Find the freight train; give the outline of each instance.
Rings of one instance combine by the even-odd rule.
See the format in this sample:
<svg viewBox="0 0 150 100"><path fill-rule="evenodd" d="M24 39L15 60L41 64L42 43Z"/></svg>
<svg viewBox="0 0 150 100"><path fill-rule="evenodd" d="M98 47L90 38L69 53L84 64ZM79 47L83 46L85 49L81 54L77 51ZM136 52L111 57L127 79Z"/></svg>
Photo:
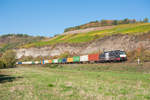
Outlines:
<svg viewBox="0 0 150 100"><path fill-rule="evenodd" d="M78 56L70 57L70 58L54 59L47 60L35 61L19 62L15 63L18 64L48 64L46 63L53 64L66 64L81 63L97 63L112 62L120 62L125 61L127 60L127 56L125 51L117 50L113 50L115 51L110 51L104 52L100 54L93 54Z"/></svg>

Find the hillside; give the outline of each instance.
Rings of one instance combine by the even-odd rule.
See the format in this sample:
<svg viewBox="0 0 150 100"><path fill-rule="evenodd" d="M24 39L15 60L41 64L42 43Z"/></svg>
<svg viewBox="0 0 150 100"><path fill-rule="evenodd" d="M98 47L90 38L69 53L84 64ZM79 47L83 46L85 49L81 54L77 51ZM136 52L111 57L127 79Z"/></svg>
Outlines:
<svg viewBox="0 0 150 100"><path fill-rule="evenodd" d="M94 27L83 29L76 30L65 32L64 31L63 35L72 34L85 33L93 31L98 31L102 30L111 29L115 27L115 25L111 26L104 26L98 27Z"/></svg>
<svg viewBox="0 0 150 100"><path fill-rule="evenodd" d="M99 20L89 22L89 23L84 24L72 27L67 28L63 31L66 32L72 31L85 29L90 28L100 27L109 26L117 25L126 24L141 23L142 22L143 23L148 22L148 19L146 18L140 21L134 20L136 19L130 19L126 18L122 20L105 20L103 19L99 21Z"/></svg>
<svg viewBox="0 0 150 100"><path fill-rule="evenodd" d="M31 43L20 46L17 50L16 48L18 58L28 57L32 59L35 58L42 59L46 58L46 59L62 57L71 57L75 55L82 55L94 53L100 53L104 51L113 50L124 50L128 53L128 58L132 61L134 61L139 57L145 61L150 61L150 44L150 23L133 23L135 24L130 24L118 25L114 26L109 29L99 30L82 33L70 34L62 34L48 39L44 39L38 42Z"/></svg>
<svg viewBox="0 0 150 100"><path fill-rule="evenodd" d="M45 38L43 37L37 37L29 36L25 34L6 34L8 35L4 35L0 36L0 53L1 53L9 49L14 49L20 46L30 43L36 42L41 40Z"/></svg>
<svg viewBox="0 0 150 100"><path fill-rule="evenodd" d="M141 35L146 33L150 31L150 23L136 23L134 24L129 24L117 25L113 27L112 27L109 29L99 30L87 32L80 34L81 33L75 34L65 34L59 35L55 37L50 39L47 41L42 41L29 44L24 45L23 47L26 48L35 47L39 47L51 45L59 43L84 43L92 41L98 39L109 36L121 34L119 35L127 35L125 34L132 35Z"/></svg>

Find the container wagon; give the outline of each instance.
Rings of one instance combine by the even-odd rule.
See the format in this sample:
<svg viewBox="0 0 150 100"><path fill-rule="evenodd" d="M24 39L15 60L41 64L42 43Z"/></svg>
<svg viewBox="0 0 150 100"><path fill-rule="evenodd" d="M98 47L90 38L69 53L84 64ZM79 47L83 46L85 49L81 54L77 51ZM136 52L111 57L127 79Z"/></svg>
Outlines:
<svg viewBox="0 0 150 100"><path fill-rule="evenodd" d="M73 58L67 58L67 63L70 63L68 64L73 63Z"/></svg>
<svg viewBox="0 0 150 100"><path fill-rule="evenodd" d="M57 64L58 63L58 59L53 59L52 63Z"/></svg>
<svg viewBox="0 0 150 100"><path fill-rule="evenodd" d="M49 60L50 65L52 62L52 60Z"/></svg>
<svg viewBox="0 0 150 100"><path fill-rule="evenodd" d="M80 62L83 63L87 63L89 61L88 58L89 60L88 55L82 55L84 56L80 56Z"/></svg>
<svg viewBox="0 0 150 100"><path fill-rule="evenodd" d="M89 54L88 57L88 61L92 63L96 63L99 62L99 54Z"/></svg>
<svg viewBox="0 0 150 100"><path fill-rule="evenodd" d="M66 64L67 62L67 58L63 58L62 61L63 64Z"/></svg>
<svg viewBox="0 0 150 100"><path fill-rule="evenodd" d="M74 56L73 59L74 64L75 63L79 63L80 61L80 56Z"/></svg>
<svg viewBox="0 0 150 100"><path fill-rule="evenodd" d="M58 59L58 63L61 64L62 63L62 59Z"/></svg>

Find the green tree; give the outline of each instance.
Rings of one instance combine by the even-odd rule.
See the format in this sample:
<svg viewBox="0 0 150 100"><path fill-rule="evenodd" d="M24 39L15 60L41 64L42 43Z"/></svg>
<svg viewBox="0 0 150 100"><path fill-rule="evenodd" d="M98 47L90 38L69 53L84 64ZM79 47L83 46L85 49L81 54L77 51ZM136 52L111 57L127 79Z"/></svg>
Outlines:
<svg viewBox="0 0 150 100"><path fill-rule="evenodd" d="M104 26L108 25L107 24L107 21L102 19L101 21L101 25Z"/></svg>
<svg viewBox="0 0 150 100"><path fill-rule="evenodd" d="M127 18L126 17L123 21L123 24L128 24L129 23L129 19Z"/></svg>
<svg viewBox="0 0 150 100"><path fill-rule="evenodd" d="M66 51L67 52L62 53L59 57L60 58L66 58L70 56L70 53Z"/></svg>
<svg viewBox="0 0 150 100"><path fill-rule="evenodd" d="M114 20L112 24L114 25L118 25L118 21L116 20Z"/></svg>
<svg viewBox="0 0 150 100"><path fill-rule="evenodd" d="M5 68L4 62L0 60L0 69Z"/></svg>
<svg viewBox="0 0 150 100"><path fill-rule="evenodd" d="M12 51L13 50L9 50L7 51L3 54L1 59L5 65L6 68L15 67L16 63L16 52Z"/></svg>
<svg viewBox="0 0 150 100"><path fill-rule="evenodd" d="M144 18L143 22L146 23L150 20L148 18Z"/></svg>

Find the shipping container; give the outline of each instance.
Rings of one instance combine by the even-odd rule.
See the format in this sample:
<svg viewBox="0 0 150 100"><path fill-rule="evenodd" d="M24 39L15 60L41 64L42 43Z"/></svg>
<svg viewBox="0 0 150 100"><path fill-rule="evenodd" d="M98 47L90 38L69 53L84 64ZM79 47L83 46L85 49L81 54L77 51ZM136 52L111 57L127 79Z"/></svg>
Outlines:
<svg viewBox="0 0 150 100"><path fill-rule="evenodd" d="M32 61L28 61L26 62L22 62L22 64L32 64Z"/></svg>
<svg viewBox="0 0 150 100"><path fill-rule="evenodd" d="M54 63L58 63L58 59L53 59L52 63L53 62Z"/></svg>
<svg viewBox="0 0 150 100"><path fill-rule="evenodd" d="M58 59L58 63L62 63L62 59Z"/></svg>
<svg viewBox="0 0 150 100"><path fill-rule="evenodd" d="M18 62L18 64L27 64L24 62Z"/></svg>
<svg viewBox="0 0 150 100"><path fill-rule="evenodd" d="M80 56L74 56L73 58L73 62L80 62Z"/></svg>
<svg viewBox="0 0 150 100"><path fill-rule="evenodd" d="M49 60L49 63L52 63L52 60Z"/></svg>
<svg viewBox="0 0 150 100"><path fill-rule="evenodd" d="M35 61L35 64L39 64L40 62L39 61Z"/></svg>
<svg viewBox="0 0 150 100"><path fill-rule="evenodd" d="M39 64L42 64L42 61L40 60Z"/></svg>
<svg viewBox="0 0 150 100"><path fill-rule="evenodd" d="M52 63L54 63L54 59L52 59Z"/></svg>
<svg viewBox="0 0 150 100"><path fill-rule="evenodd" d="M99 54L89 54L88 56L88 60L91 61L99 61Z"/></svg>
<svg viewBox="0 0 150 100"><path fill-rule="evenodd" d="M87 62L88 60L88 55L82 55L84 56L80 56L80 61L83 62Z"/></svg>
<svg viewBox="0 0 150 100"><path fill-rule="evenodd" d="M35 64L34 60L33 62L32 60L32 64Z"/></svg>
<svg viewBox="0 0 150 100"><path fill-rule="evenodd" d="M73 62L73 58L67 58L67 62Z"/></svg>
<svg viewBox="0 0 150 100"><path fill-rule="evenodd" d="M18 62L18 64L22 64L22 62Z"/></svg>
<svg viewBox="0 0 150 100"><path fill-rule="evenodd" d="M25 62L28 64L32 64L32 61L27 61L29 62Z"/></svg>
<svg viewBox="0 0 150 100"><path fill-rule="evenodd" d="M48 64L49 62L49 60L44 60L44 64Z"/></svg>
<svg viewBox="0 0 150 100"><path fill-rule="evenodd" d="M66 57L65 59L64 57L62 60L62 63L66 63L67 61Z"/></svg>

